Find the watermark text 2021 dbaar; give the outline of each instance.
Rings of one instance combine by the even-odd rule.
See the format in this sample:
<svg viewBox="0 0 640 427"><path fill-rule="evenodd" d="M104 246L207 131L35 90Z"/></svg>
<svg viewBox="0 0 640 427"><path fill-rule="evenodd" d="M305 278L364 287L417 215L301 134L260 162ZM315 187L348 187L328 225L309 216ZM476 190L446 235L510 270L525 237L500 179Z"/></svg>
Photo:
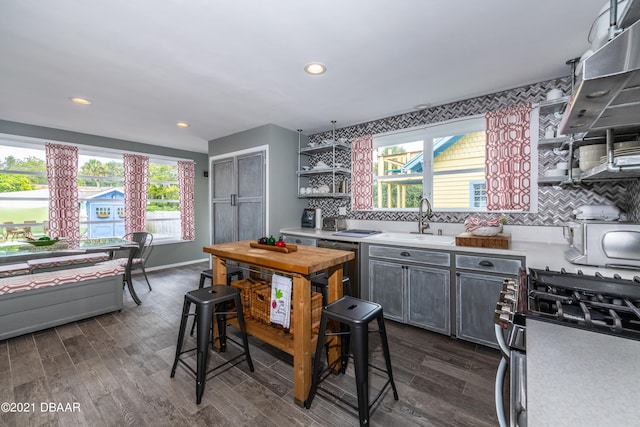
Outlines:
<svg viewBox="0 0 640 427"><path fill-rule="evenodd" d="M41 402L37 403L33 402L2 402L0 405L0 412L5 413L9 412L18 413L49 412L80 412L80 403L76 402L67 403L57 402Z"/></svg>

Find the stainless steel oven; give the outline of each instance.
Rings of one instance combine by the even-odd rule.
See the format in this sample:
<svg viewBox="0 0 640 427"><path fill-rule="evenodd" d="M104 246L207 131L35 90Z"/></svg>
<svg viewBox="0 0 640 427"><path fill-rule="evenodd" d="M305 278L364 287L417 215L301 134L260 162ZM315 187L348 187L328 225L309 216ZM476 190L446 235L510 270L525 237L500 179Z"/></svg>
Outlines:
<svg viewBox="0 0 640 427"><path fill-rule="evenodd" d="M526 341L525 334L526 330L524 318L521 314L522 307L526 302L527 275L525 269L520 269L517 279L505 279L496 309L494 318L496 339L498 343L502 356L496 375L495 394L496 411L500 427L514 426L523 427L527 426L526 359ZM508 412L505 408L505 390L508 394ZM509 387L505 384L509 377Z"/></svg>
<svg viewBox="0 0 640 427"><path fill-rule="evenodd" d="M526 323L547 322L565 328L578 328L593 334L606 334L624 341L628 339L640 341L640 277L636 276L633 280L625 280L618 276L606 277L600 274L591 275L534 269L529 269L528 275L521 269L517 280L505 279L494 317L496 336L503 356L496 375L496 409L501 426L526 426L528 418L532 423L541 411L535 412L533 407L539 407L540 395L528 393L527 380L527 363L531 367L540 365L540 361L534 357L533 350L540 347L540 342L529 342L531 353L527 359ZM509 389L509 410L505 411L503 390ZM602 354L597 363L605 364L607 349L599 348ZM576 400L576 395L567 401L567 407ZM510 379L508 389L505 383L508 371ZM575 369L580 370L579 361L574 361ZM566 364L566 361L558 359L558 364ZM630 391L618 390L627 396ZM536 375L528 378L538 381Z"/></svg>

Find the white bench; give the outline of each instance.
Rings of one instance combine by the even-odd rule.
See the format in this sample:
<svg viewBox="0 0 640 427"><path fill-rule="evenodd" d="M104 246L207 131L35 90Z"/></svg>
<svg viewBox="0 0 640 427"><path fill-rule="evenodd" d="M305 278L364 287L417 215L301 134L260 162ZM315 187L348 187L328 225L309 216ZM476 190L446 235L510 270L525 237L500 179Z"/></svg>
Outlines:
<svg viewBox="0 0 640 427"><path fill-rule="evenodd" d="M126 270L116 261L108 261L91 266L71 268L49 272L34 273L0 278L0 340L9 338L109 312L121 310L123 306L122 276Z"/></svg>

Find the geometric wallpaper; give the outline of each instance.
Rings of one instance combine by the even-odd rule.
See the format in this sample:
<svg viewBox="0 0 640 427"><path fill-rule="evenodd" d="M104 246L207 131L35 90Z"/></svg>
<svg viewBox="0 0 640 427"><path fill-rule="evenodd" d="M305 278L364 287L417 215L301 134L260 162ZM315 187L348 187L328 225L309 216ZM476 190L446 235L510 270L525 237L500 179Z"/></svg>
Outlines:
<svg viewBox="0 0 640 427"><path fill-rule="evenodd" d="M570 186L538 185L538 213L506 213L508 223L512 225L560 225L574 218L572 212L577 207L587 204L613 204L628 215L626 220L640 222L640 180L636 178L628 181L607 181L592 183L580 183ZM377 120L343 128L336 128L334 137L350 139L365 135L372 135L479 114L513 105L517 105L529 102L534 104L545 100L547 91L557 88L561 89L565 95L571 92L571 80L567 77L534 84L518 88ZM308 202L309 207L322 209L323 216L338 216L338 207L347 206L347 218L359 220L418 221L417 212L396 212L352 211L350 207L350 199L310 198ZM561 159L552 150L544 149L538 151L538 167L541 172L559 161L567 161L566 157ZM463 212L435 212L431 222L463 223L470 214ZM332 131L309 135L309 142L317 142L331 137ZM337 152L337 160L343 163L345 167L350 167L350 152ZM313 161L323 160L326 164L331 164L331 153L314 155ZM542 118L540 124L541 138L548 123ZM483 214L474 212L473 216L478 218L496 216L490 213ZM327 183L319 176L313 185Z"/></svg>

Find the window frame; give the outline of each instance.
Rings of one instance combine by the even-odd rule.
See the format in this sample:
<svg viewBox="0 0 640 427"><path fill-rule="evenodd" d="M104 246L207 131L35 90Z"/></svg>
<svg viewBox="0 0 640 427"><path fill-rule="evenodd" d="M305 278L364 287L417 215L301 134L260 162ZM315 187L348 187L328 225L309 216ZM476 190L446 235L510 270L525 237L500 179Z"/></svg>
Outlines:
<svg viewBox="0 0 640 427"><path fill-rule="evenodd" d="M486 120L484 115L474 115L426 125L373 135L373 148L374 152L380 147L396 145L421 140L423 144L423 153L433 153L433 140L440 137L486 131ZM444 172L433 172L434 163L432 154L423 158L422 186L423 184L422 196L428 198L431 202L433 199L433 177ZM434 212L490 212L483 208L434 208ZM418 207L404 208L389 208L373 207L372 211L387 212L416 212ZM381 177L373 175L373 185Z"/></svg>
<svg viewBox="0 0 640 427"><path fill-rule="evenodd" d="M84 175L80 175L80 168L84 163L83 157L103 159L112 159L122 163L122 154L127 153L139 154L149 157L149 163L166 164L177 167L179 160L192 160L190 159L176 158L146 153L125 151L106 147L98 147L64 142L60 143L78 147L79 160L78 179L83 179L113 181L119 181L123 183L118 186L102 187L106 190L110 188L122 188L124 183L124 177L103 177ZM0 134L0 145L4 147L12 147L35 150L41 152L44 158L46 140L5 134ZM180 226L181 218L179 213L177 218L171 218L147 219L147 223L171 221L178 222L178 233L164 237L158 236L157 242L154 235L154 243L165 243L186 241L181 238ZM0 169L0 174L14 175L47 176L45 172L35 172ZM15 197L9 197L2 198L3 201L28 201L45 202L48 206L48 198L38 197L33 198ZM177 172L175 181L149 180L149 184L166 184L179 186ZM148 199L147 205L156 201L178 203L178 211L180 213L179 199ZM80 222L81 230L87 228L93 223L98 223L87 218ZM116 214L118 219L103 221L100 224L113 223L124 223L124 219ZM82 203L92 199L83 198L79 193L78 201Z"/></svg>

